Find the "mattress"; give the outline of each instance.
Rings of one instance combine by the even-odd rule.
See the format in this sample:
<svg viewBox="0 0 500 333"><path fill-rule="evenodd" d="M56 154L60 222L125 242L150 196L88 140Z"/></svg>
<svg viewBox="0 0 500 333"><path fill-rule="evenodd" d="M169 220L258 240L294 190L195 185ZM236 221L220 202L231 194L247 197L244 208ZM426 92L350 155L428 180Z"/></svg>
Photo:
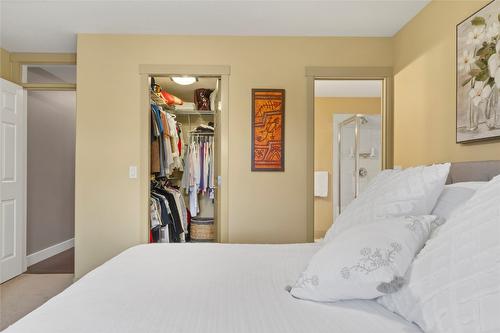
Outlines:
<svg viewBox="0 0 500 333"><path fill-rule="evenodd" d="M351 301L332 303L317 303L293 298L286 290L287 286L293 284L311 257L320 247L315 244L263 245L212 244L153 244L136 246L127 250L86 275L67 289L7 329L7 333L107 332L111 333L140 332L201 332L205 333L268 332L349 333L358 332L404 333L421 332L418 328L372 301Z"/></svg>

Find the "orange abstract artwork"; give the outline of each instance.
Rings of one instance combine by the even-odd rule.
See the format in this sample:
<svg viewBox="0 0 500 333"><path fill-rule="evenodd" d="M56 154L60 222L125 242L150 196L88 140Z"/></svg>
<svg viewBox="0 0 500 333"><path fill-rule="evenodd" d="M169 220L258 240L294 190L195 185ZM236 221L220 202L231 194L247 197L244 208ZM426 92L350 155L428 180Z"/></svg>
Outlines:
<svg viewBox="0 0 500 333"><path fill-rule="evenodd" d="M252 89L252 171L284 171L284 120L285 90L281 89Z"/></svg>

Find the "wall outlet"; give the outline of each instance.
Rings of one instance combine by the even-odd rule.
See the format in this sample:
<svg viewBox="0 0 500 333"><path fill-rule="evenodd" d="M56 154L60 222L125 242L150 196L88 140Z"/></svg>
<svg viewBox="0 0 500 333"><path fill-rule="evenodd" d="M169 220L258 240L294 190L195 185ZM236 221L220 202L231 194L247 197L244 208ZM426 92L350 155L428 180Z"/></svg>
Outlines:
<svg viewBox="0 0 500 333"><path fill-rule="evenodd" d="M132 165L134 166L129 166L129 179L136 179L137 177L137 166Z"/></svg>

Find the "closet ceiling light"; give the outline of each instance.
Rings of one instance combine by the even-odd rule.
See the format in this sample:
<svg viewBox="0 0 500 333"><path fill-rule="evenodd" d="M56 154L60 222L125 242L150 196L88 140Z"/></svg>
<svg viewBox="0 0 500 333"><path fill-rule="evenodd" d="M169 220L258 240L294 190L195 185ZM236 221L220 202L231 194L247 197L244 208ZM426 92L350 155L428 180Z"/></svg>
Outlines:
<svg viewBox="0 0 500 333"><path fill-rule="evenodd" d="M194 77L186 76L180 76L178 77L171 77L171 80L176 83L180 85L189 85L194 83L198 81L198 78Z"/></svg>

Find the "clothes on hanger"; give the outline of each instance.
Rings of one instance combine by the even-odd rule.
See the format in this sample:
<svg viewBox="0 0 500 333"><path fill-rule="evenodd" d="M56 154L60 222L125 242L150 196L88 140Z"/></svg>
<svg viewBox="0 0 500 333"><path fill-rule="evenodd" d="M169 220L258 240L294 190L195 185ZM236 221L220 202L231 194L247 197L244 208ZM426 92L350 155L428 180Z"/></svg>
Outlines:
<svg viewBox="0 0 500 333"><path fill-rule="evenodd" d="M193 217L197 216L200 211L199 207L198 194L207 195L214 200L215 189L214 178L215 173L214 164L214 141L213 132L200 133L192 132L191 135L190 143L185 152L184 159L184 171L181 183L181 187L189 197L189 208L190 212Z"/></svg>
<svg viewBox="0 0 500 333"><path fill-rule="evenodd" d="M189 224L188 213L181 192L176 188L153 181L152 183L150 197L150 223L152 238L152 242L164 242L168 243L175 242L185 242L189 231Z"/></svg>
<svg viewBox="0 0 500 333"><path fill-rule="evenodd" d="M181 160L182 148L182 140L180 136L181 128L180 124L175 120L175 116L165 111L159 106L151 102L151 172L157 176L162 177L169 177L176 169L182 171L183 165Z"/></svg>

